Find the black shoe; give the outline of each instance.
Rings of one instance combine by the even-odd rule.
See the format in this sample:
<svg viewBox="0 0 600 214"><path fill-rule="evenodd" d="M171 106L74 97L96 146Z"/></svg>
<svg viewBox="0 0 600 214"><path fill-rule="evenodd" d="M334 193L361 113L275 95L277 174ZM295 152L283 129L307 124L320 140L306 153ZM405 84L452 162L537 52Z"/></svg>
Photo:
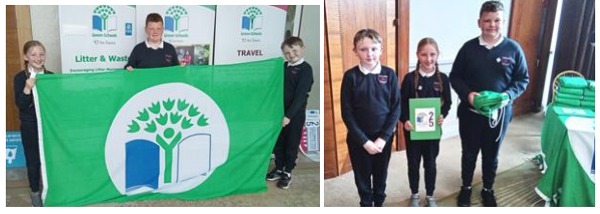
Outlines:
<svg viewBox="0 0 600 214"><path fill-rule="evenodd" d="M481 193L482 201L484 207L497 207L496 199L494 195L494 190L490 190L482 189Z"/></svg>
<svg viewBox="0 0 600 214"><path fill-rule="evenodd" d="M473 189L462 186L464 187L462 187L457 199L457 206L462 207L470 207L471 205L471 196L472 190Z"/></svg>
<svg viewBox="0 0 600 214"><path fill-rule="evenodd" d="M31 202L33 207L43 207L43 205L40 192L38 191L39 192L30 193Z"/></svg>
<svg viewBox="0 0 600 214"><path fill-rule="evenodd" d="M360 203L360 207L373 207L373 203L366 203L360 202L359 205Z"/></svg>
<svg viewBox="0 0 600 214"><path fill-rule="evenodd" d="M290 185L291 181L291 174L286 172L285 172L281 174L281 178L278 182L277 185L277 187L284 189L288 189Z"/></svg>
<svg viewBox="0 0 600 214"><path fill-rule="evenodd" d="M281 178L281 174L282 176L283 171L274 169L266 175L266 180L270 181L274 181L282 179Z"/></svg>

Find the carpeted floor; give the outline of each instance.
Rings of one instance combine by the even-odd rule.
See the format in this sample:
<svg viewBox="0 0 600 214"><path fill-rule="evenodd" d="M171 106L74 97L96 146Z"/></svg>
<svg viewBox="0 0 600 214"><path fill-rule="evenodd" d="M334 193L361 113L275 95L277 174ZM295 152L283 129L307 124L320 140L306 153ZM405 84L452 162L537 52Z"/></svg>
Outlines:
<svg viewBox="0 0 600 214"><path fill-rule="evenodd" d="M541 174L537 164L532 161L527 161L519 165L497 175L495 184L494 185L495 194L497 199L498 206L505 207L544 207L544 200L538 196L534 190L540 178ZM472 207L479 207L483 206L481 202L480 192L482 188L482 183L480 182L473 186L471 201ZM455 193L438 200L438 206L445 207L455 207L458 194L458 192Z"/></svg>

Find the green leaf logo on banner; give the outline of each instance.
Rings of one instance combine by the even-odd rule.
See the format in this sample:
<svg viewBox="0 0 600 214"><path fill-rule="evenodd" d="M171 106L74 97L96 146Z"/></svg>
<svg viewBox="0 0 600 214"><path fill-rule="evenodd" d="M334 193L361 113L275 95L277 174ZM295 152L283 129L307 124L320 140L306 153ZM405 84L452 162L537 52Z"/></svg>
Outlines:
<svg viewBox="0 0 600 214"><path fill-rule="evenodd" d="M229 131L224 115L216 104L207 94L192 86L181 83L167 83L148 88L132 96L120 109L114 119L110 128L106 142L105 154L107 167L112 181L122 195L133 195L148 192L176 193L189 190L199 185L208 178L215 169L226 161L229 150Z"/></svg>
<svg viewBox="0 0 600 214"><path fill-rule="evenodd" d="M172 6L167 9L165 17L165 29L168 31L173 32L188 31L189 29L189 18L187 10L184 7L180 6Z"/></svg>
<svg viewBox="0 0 600 214"><path fill-rule="evenodd" d="M257 7L251 6L253 7L250 7L245 10L244 11L242 15L242 30L252 31L256 31L262 29L263 27L263 14L261 10Z"/></svg>
<svg viewBox="0 0 600 214"><path fill-rule="evenodd" d="M116 37L117 26L117 22L116 11L111 6L105 5L101 5L94 8L92 18L92 30L103 33L101 34L93 34L94 37L98 36L99 37Z"/></svg>

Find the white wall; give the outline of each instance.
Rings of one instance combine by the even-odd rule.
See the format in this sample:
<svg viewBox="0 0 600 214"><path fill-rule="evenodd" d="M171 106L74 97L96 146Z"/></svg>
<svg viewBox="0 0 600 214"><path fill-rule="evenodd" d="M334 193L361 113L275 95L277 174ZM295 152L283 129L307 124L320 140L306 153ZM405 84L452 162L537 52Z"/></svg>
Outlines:
<svg viewBox="0 0 600 214"><path fill-rule="evenodd" d="M320 109L320 90L321 84L320 73L321 73L320 40L321 35L320 28L320 9L318 5L310 5L306 6L303 6L299 32L299 36L303 41L305 45L305 60L312 66L314 82L309 96L308 105L308 109Z"/></svg>
<svg viewBox="0 0 600 214"><path fill-rule="evenodd" d="M411 1L410 8L410 30L409 41L410 65L414 66L417 61L416 54L417 42L424 37L433 37L438 43L440 51L440 57L438 61L441 63L449 62L453 62L458 51L465 42L480 35L482 31L478 28L477 21L481 4L487 0L466 1L444 0L421 0L417 1ZM507 35L511 4L511 0L500 0L504 5L504 16L505 22L503 28L503 35Z"/></svg>
<svg viewBox="0 0 600 214"><path fill-rule="evenodd" d="M416 52L418 43L423 37L433 37L439 45L440 53L438 60L440 71L448 75L452 68L452 64L459 50L465 42L480 35L481 31L478 27L477 22L481 5L487 0L466 1L444 0L419 0L410 2L410 13L409 54L409 71L414 70L417 62ZM452 105L449 114L446 118L442 128L443 132L442 139L458 136L458 119L456 115L456 111L460 101L456 93L452 89ZM501 33L506 36L508 31L511 6L511 0L500 0L504 5L504 16L505 22Z"/></svg>

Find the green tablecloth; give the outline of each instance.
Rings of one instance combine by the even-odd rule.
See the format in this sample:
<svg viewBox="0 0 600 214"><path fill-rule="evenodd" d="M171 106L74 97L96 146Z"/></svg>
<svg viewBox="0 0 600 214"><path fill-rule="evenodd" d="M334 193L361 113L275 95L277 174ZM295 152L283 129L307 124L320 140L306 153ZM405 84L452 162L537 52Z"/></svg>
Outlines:
<svg viewBox="0 0 600 214"><path fill-rule="evenodd" d="M543 174L536 188L537 193L546 200L548 206L595 206L595 175L592 171L592 166L594 151L594 126L595 122L594 113L586 109L568 108L551 105L547 111L545 120L542 129L541 144L542 154L544 158L544 169Z"/></svg>

